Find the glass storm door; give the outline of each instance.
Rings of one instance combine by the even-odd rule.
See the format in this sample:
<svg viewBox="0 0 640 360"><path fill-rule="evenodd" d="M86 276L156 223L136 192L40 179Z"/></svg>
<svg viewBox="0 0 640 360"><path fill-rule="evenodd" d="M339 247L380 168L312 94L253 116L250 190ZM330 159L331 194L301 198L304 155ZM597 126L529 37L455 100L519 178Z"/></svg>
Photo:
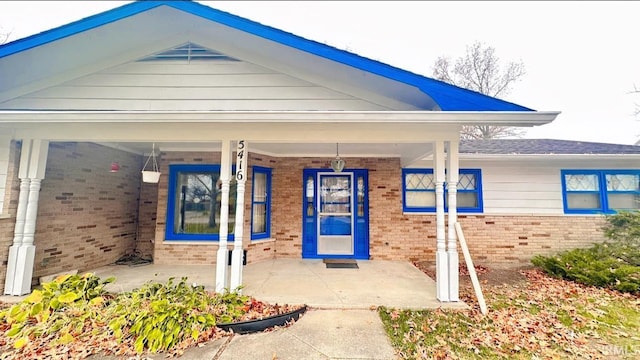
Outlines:
<svg viewBox="0 0 640 360"><path fill-rule="evenodd" d="M318 173L318 179L319 189L317 210L317 255L354 255L354 241L353 186L353 175L349 173L340 174L330 173Z"/></svg>
<svg viewBox="0 0 640 360"><path fill-rule="evenodd" d="M302 257L310 259L331 258L369 259L369 219L368 190L368 169L347 169L340 173L335 173L328 169L303 169L302 204Z"/></svg>

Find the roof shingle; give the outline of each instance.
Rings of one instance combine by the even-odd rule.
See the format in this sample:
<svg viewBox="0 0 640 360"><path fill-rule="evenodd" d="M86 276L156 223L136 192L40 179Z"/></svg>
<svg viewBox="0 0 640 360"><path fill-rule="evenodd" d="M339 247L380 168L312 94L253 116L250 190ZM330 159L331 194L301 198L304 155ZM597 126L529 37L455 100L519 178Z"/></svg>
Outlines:
<svg viewBox="0 0 640 360"><path fill-rule="evenodd" d="M527 155L560 154L569 155L592 154L640 154L640 146L633 145L614 144L591 142L547 139L491 139L487 140L461 140L460 145L460 153L471 154L510 154Z"/></svg>

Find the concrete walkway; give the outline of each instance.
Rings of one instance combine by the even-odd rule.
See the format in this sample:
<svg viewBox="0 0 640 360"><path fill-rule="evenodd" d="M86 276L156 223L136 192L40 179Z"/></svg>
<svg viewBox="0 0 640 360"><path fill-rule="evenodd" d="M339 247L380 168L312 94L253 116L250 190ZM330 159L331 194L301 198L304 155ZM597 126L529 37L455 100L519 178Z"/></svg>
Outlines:
<svg viewBox="0 0 640 360"><path fill-rule="evenodd" d="M467 308L465 303L439 303L435 297L435 282L408 262L396 261L358 261L359 269L327 269L321 260L275 259L247 265L244 269L243 293L273 304L305 304L310 308L298 321L289 327L268 332L233 336L217 340L196 348L188 349L181 358L190 360L231 359L281 360L288 359L304 360L327 359L363 359L390 360L396 357L376 310L377 306L382 306L406 309L430 309L438 307ZM215 266L163 265L152 264L140 266L111 265L91 271L102 278L115 275L117 281L109 286L108 291L129 291L151 280L164 282L173 276L178 282L182 276L186 276L189 283L195 283L213 291L215 285ZM92 360L115 359L115 357L92 356ZM166 354L160 354L147 358L154 359L164 359Z"/></svg>
<svg viewBox="0 0 640 360"><path fill-rule="evenodd" d="M271 332L234 336L219 358L220 360L253 359L303 360L327 359L377 359L384 360L396 358L388 338L384 331L376 311L366 310L317 310L311 309L299 321L290 327Z"/></svg>
<svg viewBox="0 0 640 360"><path fill-rule="evenodd" d="M200 347L187 349L180 359L185 360L236 360L240 359L255 360L335 360L341 359L376 360L393 360L397 358L376 311L370 310L326 310L310 309L295 323L289 327L277 329L273 331L241 335L235 335L212 341ZM111 356L91 356L89 360L114 360L119 358ZM166 354L156 354L142 359L162 360L166 358Z"/></svg>

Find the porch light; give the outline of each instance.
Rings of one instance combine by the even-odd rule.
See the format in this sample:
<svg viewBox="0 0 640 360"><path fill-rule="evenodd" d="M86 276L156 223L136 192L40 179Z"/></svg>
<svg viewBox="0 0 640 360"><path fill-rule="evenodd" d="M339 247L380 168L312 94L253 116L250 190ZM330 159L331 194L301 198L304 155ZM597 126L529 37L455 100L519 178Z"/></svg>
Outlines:
<svg viewBox="0 0 640 360"><path fill-rule="evenodd" d="M343 171L345 165L345 161L340 158L339 153L338 143L336 143L336 158L331 161L331 168L332 168L334 172L342 172L342 169Z"/></svg>

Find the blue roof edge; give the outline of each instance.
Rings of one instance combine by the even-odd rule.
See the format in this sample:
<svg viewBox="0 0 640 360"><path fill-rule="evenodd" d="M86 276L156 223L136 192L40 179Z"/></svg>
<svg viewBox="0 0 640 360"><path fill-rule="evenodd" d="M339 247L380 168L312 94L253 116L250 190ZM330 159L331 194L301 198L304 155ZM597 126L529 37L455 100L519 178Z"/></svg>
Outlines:
<svg viewBox="0 0 640 360"><path fill-rule="evenodd" d="M171 1L139 0L134 2L36 34L0 46L0 58L20 52L141 13L148 10L164 5L202 17L242 31L334 61L381 76L414 86L433 98L443 111L507 111L530 112L535 110L513 103L450 84L402 69L312 40L220 10L189 0ZM459 92L458 96L452 96L451 91ZM465 96L463 101L461 95L469 95L473 100Z"/></svg>
<svg viewBox="0 0 640 360"><path fill-rule="evenodd" d="M4 57L55 41L85 31L131 16L164 5L170 5L171 1L136 1L131 3L109 10L48 30L20 39L10 42L6 44L0 45L0 58Z"/></svg>

